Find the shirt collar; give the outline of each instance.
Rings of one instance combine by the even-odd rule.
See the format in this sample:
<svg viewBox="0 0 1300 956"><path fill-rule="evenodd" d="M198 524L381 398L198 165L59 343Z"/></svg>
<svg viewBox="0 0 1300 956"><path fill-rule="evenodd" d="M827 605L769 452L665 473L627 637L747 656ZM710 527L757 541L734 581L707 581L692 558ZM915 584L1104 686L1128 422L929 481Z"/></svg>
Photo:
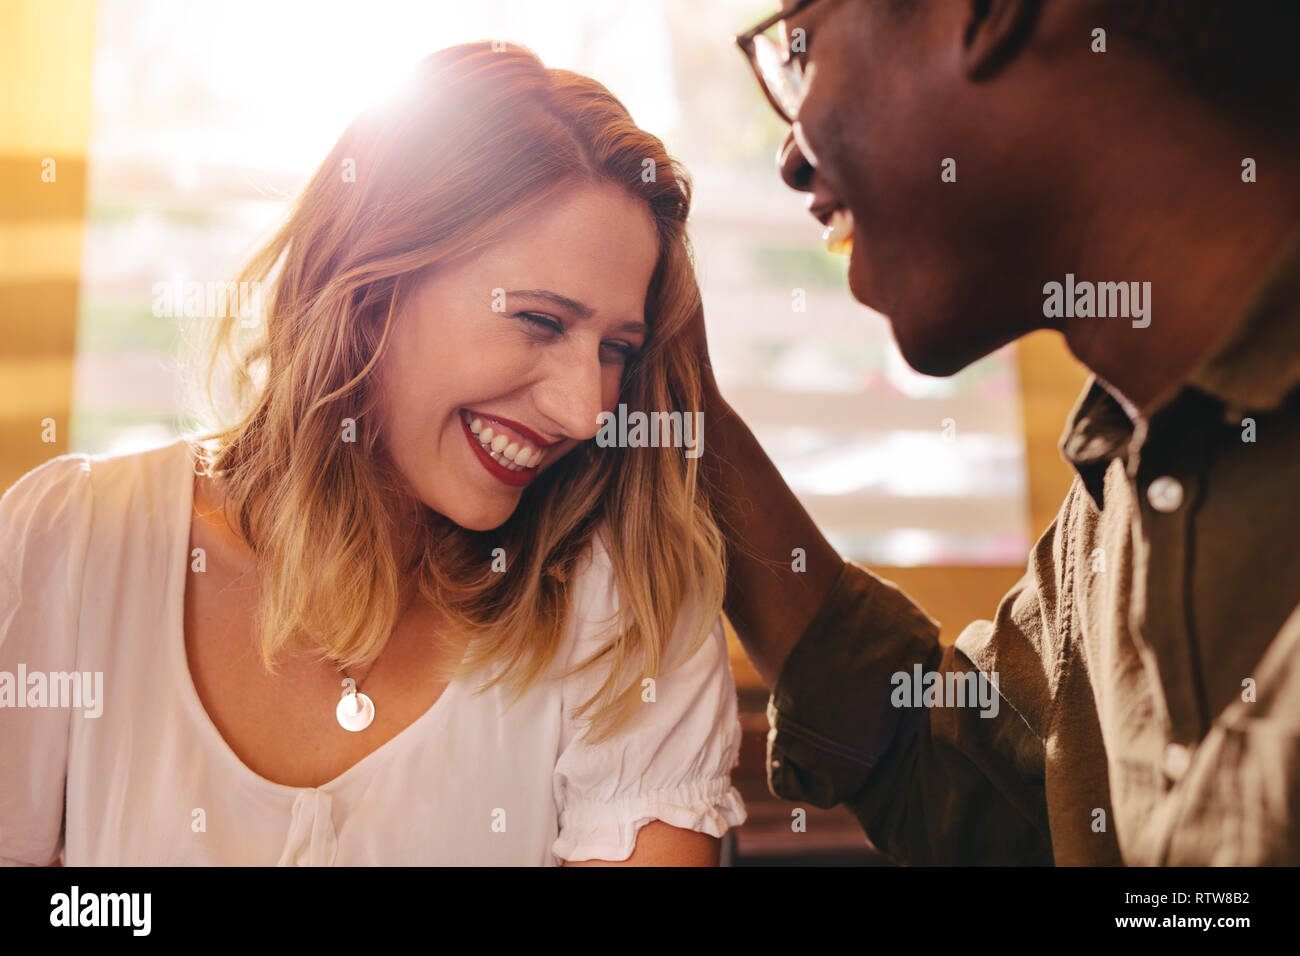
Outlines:
<svg viewBox="0 0 1300 956"><path fill-rule="evenodd" d="M1147 416L1172 402L1185 388L1196 388L1237 410L1273 411L1300 385L1300 231L1285 246L1239 322L1232 327L1201 363L1146 411ZM1073 409L1059 444L1062 455L1070 462L1099 509L1104 506L1102 491L1105 472L1111 459L1127 451L1136 429L1145 435L1145 424L1135 410L1126 408L1096 375L1091 375Z"/></svg>
<svg viewBox="0 0 1300 956"><path fill-rule="evenodd" d="M1114 457L1125 452L1133 436L1134 422L1118 401L1106 388L1101 380L1094 374L1088 380L1070 415L1059 445L1063 457L1071 464L1099 509L1103 507L1103 487L1105 471Z"/></svg>

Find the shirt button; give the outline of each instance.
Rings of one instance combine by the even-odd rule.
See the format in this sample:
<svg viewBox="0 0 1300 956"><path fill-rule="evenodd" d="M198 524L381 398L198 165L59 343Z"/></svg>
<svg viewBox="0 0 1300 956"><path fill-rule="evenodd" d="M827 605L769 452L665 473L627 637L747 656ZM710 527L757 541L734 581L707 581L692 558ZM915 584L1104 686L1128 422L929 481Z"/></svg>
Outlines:
<svg viewBox="0 0 1300 956"><path fill-rule="evenodd" d="M1174 782L1181 780L1190 765L1191 755L1188 748L1180 744L1170 743L1165 747L1162 757L1162 769L1165 775Z"/></svg>
<svg viewBox="0 0 1300 956"><path fill-rule="evenodd" d="M1156 510L1163 513L1169 513L1177 510L1181 505L1183 498L1183 487L1175 478L1168 476L1161 476L1152 481L1147 490L1147 495L1150 505Z"/></svg>
<svg viewBox="0 0 1300 956"><path fill-rule="evenodd" d="M771 761L771 765L772 769L779 769L781 765L781 761L779 759L775 759Z"/></svg>

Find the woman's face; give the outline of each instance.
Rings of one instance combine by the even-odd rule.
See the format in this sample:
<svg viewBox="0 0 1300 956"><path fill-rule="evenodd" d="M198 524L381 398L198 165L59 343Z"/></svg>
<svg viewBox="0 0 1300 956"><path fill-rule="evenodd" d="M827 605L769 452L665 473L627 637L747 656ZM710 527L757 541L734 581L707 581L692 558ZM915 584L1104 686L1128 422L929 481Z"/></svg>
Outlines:
<svg viewBox="0 0 1300 956"><path fill-rule="evenodd" d="M656 231L647 206L611 185L583 185L561 195L542 212L521 222L500 243L433 270L395 316L389 347L379 369L381 411L390 454L418 500L463 527L481 531L501 526L513 512L526 485L579 444L597 435L599 412L614 410L628 356L643 347L648 331L644 324L645 299L657 258Z"/></svg>

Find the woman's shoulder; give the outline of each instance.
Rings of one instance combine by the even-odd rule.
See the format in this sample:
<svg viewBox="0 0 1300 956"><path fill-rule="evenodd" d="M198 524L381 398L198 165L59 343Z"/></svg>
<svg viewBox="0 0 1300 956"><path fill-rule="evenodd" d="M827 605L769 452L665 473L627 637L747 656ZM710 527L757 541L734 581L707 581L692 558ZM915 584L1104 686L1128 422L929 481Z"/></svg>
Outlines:
<svg viewBox="0 0 1300 956"><path fill-rule="evenodd" d="M15 512L27 512L43 503L51 503L52 498L72 492L87 485L89 457L84 454L70 453L51 458L25 473L0 496L0 503L6 515Z"/></svg>
<svg viewBox="0 0 1300 956"><path fill-rule="evenodd" d="M157 503L162 500L175 497L177 493L188 490L194 474L194 455L191 440L184 436L159 446L127 453L84 456L96 499L105 500L124 495L135 497L143 494Z"/></svg>
<svg viewBox="0 0 1300 956"><path fill-rule="evenodd" d="M586 548L575 563L565 585L566 619L565 635L562 652L556 662L562 668L566 668L587 655L603 640L608 640L610 636L602 627L617 608L617 591L615 578L601 529L598 528L589 541Z"/></svg>
<svg viewBox="0 0 1300 956"><path fill-rule="evenodd" d="M595 529L585 550L575 564L569 583L568 594L576 620L591 625L593 618L602 618L618 607L617 579L610 555L610 532L603 523ZM590 632L590 625L582 629Z"/></svg>
<svg viewBox="0 0 1300 956"><path fill-rule="evenodd" d="M600 650L617 637L620 627L627 623L622 618L627 600L620 592L620 583L611 554L616 545L609 528L602 523L593 534L587 549L576 564L569 590L569 624L567 661L571 665ZM676 623L668 645L664 649L671 658L691 644L691 637L696 636L697 612L701 610L697 593L689 592L682 594ZM721 607L709 617L714 640L705 642L707 647L720 642L725 653L725 633L721 620ZM696 656L702 659L717 656L707 652ZM648 582L648 587L655 588L654 582Z"/></svg>
<svg viewBox="0 0 1300 956"><path fill-rule="evenodd" d="M160 447L124 454L93 455L85 453L70 453L53 457L20 477L0 498L0 533L9 548L43 542L65 540L68 534L80 528L88 528L97 513L119 514L126 520L128 507L132 502L155 508L185 488L178 479L182 469L193 470L189 441L181 438Z"/></svg>

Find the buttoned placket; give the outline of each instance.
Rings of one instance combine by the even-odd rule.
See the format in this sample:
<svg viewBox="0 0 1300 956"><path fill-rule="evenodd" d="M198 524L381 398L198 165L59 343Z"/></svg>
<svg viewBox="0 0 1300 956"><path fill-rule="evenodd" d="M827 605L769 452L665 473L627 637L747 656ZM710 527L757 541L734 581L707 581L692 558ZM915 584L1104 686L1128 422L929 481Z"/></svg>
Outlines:
<svg viewBox="0 0 1300 956"><path fill-rule="evenodd" d="M1157 771L1168 790L1186 774L1197 745L1209 728L1206 691L1197 645L1195 622L1190 617L1194 524L1208 459L1209 428L1215 417L1206 413L1214 400L1187 391L1148 420L1138 422L1128 452L1127 471L1136 506L1143 559L1134 576L1135 636L1151 650L1164 703L1166 745L1159 755Z"/></svg>
<svg viewBox="0 0 1300 956"><path fill-rule="evenodd" d="M278 866L332 866L337 853L337 838L332 817L332 796L316 787L299 791L293 805L289 829Z"/></svg>

